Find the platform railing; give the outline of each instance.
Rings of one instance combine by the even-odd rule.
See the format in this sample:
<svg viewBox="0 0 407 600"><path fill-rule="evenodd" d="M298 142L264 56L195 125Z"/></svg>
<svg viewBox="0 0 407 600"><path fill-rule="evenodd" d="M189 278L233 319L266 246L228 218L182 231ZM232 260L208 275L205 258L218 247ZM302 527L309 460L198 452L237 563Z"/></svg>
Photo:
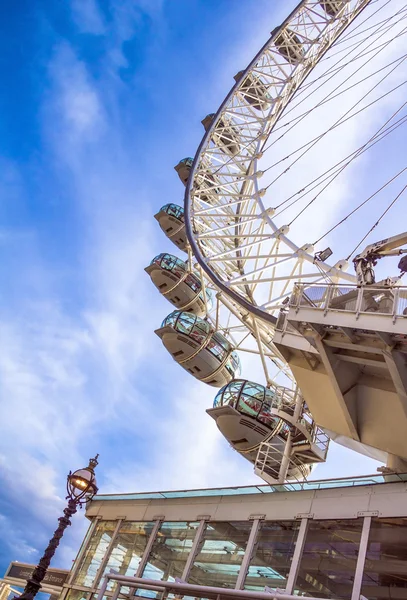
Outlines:
<svg viewBox="0 0 407 600"><path fill-rule="evenodd" d="M391 315L394 320L398 318L407 318L407 286L394 286L376 285L362 286L343 284L331 284L325 285L296 283L288 305L297 311L303 307L319 309L325 312L336 311L352 313L357 315L366 314Z"/></svg>

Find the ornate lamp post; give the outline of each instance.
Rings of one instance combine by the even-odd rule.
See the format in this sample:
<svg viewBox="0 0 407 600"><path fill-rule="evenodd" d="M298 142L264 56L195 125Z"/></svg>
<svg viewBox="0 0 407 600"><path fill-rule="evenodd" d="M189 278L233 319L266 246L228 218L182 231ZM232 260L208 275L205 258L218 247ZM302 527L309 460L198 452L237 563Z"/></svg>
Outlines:
<svg viewBox="0 0 407 600"><path fill-rule="evenodd" d="M98 453L94 458L89 460L89 465L85 468L77 470L74 473L70 472L67 478L67 494L68 504L64 511L64 516L58 519L59 525L50 541L48 546L26 585L22 595L12 600L32 600L41 588L41 583L45 576L51 560L68 525L71 525L70 517L77 512L77 507L85 504L92 499L98 490L94 470L98 463Z"/></svg>

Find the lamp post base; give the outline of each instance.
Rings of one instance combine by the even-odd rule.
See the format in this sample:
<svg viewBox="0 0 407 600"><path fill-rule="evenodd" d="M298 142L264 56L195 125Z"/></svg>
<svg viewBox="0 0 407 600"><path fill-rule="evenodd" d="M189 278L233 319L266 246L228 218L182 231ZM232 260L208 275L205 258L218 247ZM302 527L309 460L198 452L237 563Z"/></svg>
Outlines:
<svg viewBox="0 0 407 600"><path fill-rule="evenodd" d="M77 512L77 501L70 499L67 506L64 510L64 516L58 519L59 521L59 525L50 541L48 546L38 564L34 570L30 579L29 579L21 596L14 597L13 600L33 600L38 592L41 588L41 583L45 576L53 556L59 544L65 530L71 524L70 517Z"/></svg>

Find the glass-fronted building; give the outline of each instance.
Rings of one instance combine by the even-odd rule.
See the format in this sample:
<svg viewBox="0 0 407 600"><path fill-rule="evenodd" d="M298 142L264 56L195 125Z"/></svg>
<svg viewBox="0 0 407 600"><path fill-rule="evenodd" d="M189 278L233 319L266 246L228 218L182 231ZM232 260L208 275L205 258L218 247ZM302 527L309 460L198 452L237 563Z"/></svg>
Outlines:
<svg viewBox="0 0 407 600"><path fill-rule="evenodd" d="M277 589L292 594L317 598L359 599L361 595L370 600L407 598L407 475L375 475L361 478L271 486L265 485L236 488L111 495L97 495L87 509L90 526L61 596L64 600L95 600L105 580L104 575L112 570L121 575L163 582L184 582L195 585L260 593ZM110 580L103 595L106 599L129 593L149 597L161 597L160 591L151 589L142 589L122 583L120 591L115 580Z"/></svg>

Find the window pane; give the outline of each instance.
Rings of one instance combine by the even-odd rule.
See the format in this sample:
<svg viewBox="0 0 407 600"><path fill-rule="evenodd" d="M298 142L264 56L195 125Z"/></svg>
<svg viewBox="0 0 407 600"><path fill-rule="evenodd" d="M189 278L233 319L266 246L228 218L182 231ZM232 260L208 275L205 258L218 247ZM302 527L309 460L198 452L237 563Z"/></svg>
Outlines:
<svg viewBox="0 0 407 600"><path fill-rule="evenodd" d="M90 593L71 589L68 593L65 599L66 600L87 600L87 597L88 599Z"/></svg>
<svg viewBox="0 0 407 600"><path fill-rule="evenodd" d="M163 522L158 533L150 554L149 559L143 573L143 578L158 580L174 581L176 577L181 577L187 558L192 547L192 545L199 522ZM138 592L145 595L143 590Z"/></svg>
<svg viewBox="0 0 407 600"><path fill-rule="evenodd" d="M299 521L289 521L267 522L261 524L255 548L255 552L251 560L247 576L245 582L245 589L257 591L264 591L265 586L273 588L285 588L290 568L299 526Z"/></svg>
<svg viewBox="0 0 407 600"><path fill-rule="evenodd" d="M120 526L120 528L116 537L105 569L104 574L108 572L112 569L116 571L121 575L131 576L135 575L154 525L154 522L123 522ZM107 589L110 590L113 588L113 582L109 582Z"/></svg>
<svg viewBox="0 0 407 600"><path fill-rule="evenodd" d="M305 592L311 596L324 598L328 597L349 599L351 595L360 541L363 519L356 519L352 520L324 520L318 521L310 520L296 585L296 591Z"/></svg>
<svg viewBox="0 0 407 600"><path fill-rule="evenodd" d="M188 580L189 583L219 587L234 588L245 551L252 525L252 521L214 522L208 523L203 538L203 544L199 553L196 558Z"/></svg>
<svg viewBox="0 0 407 600"><path fill-rule="evenodd" d="M104 557L118 521L100 521L97 525L94 531L88 547L84 554L77 574L73 583L77 585L88 587L92 587L97 571L99 568Z"/></svg>
<svg viewBox="0 0 407 600"><path fill-rule="evenodd" d="M374 518L372 520L362 584L362 594L367 596L370 600L407 597L407 518Z"/></svg>

